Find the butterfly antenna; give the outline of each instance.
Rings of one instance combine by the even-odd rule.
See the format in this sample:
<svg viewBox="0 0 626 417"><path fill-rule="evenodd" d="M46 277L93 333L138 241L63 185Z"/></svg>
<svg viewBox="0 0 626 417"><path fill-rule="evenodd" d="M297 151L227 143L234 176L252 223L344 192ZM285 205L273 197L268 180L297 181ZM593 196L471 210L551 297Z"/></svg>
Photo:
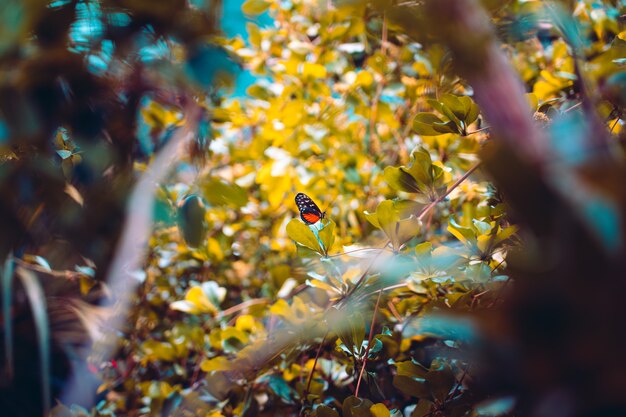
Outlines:
<svg viewBox="0 0 626 417"><path fill-rule="evenodd" d="M339 196L338 194L330 203L326 205L325 210L324 208L323 213L326 213L329 207L331 207L336 201Z"/></svg>

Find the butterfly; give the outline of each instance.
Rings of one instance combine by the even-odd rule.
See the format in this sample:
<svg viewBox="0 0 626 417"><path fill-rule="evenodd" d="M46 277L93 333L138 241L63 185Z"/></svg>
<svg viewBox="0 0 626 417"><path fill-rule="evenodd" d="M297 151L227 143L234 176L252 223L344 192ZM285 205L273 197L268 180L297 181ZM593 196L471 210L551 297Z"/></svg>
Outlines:
<svg viewBox="0 0 626 417"><path fill-rule="evenodd" d="M301 218L305 223L309 225L317 223L321 219L325 218L326 213L321 211L318 207L313 200L303 193L298 193L295 197L295 201L299 209Z"/></svg>

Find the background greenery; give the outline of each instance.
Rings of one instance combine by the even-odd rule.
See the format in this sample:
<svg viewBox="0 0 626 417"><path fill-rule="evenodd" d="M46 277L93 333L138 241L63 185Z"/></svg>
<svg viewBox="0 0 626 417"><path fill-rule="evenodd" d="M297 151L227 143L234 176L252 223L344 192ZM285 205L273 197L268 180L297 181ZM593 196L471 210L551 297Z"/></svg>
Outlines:
<svg viewBox="0 0 626 417"><path fill-rule="evenodd" d="M2 14L0 128L0 170L3 273L3 349L5 379L0 404L10 415L37 415L50 406L54 416L247 416L260 415L375 416L618 415L625 403L618 376L623 365L596 363L623 355L619 323L623 273L623 129L626 4L620 1L459 1L451 8L423 1L246 1L241 5L247 33L233 36L231 2L109 1L6 2ZM163 176L156 188L152 227L145 259L131 279L139 286L129 312L116 309L110 281L126 213L133 213L132 194L152 167ZM311 196L328 216L315 228L301 222L293 198L298 191ZM170 171L157 161L173 142L186 140L183 153ZM523 81L524 96L503 72L489 73L495 55ZM106 329L111 317L124 317L121 329ZM68 392L72 378L90 394ZM484 33L468 29L485 15ZM528 151L535 137L542 139L539 154Z"/></svg>

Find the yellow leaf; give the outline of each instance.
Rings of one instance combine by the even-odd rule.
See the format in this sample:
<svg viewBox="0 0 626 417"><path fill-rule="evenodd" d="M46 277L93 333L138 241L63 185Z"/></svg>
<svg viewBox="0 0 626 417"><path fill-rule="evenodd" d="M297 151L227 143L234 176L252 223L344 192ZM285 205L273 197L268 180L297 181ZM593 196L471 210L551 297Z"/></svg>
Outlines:
<svg viewBox="0 0 626 417"><path fill-rule="evenodd" d="M201 312L208 313L216 313L217 311L216 307L214 306L203 291L201 287L192 287L187 293L184 300L188 301L198 308Z"/></svg>
<svg viewBox="0 0 626 417"><path fill-rule="evenodd" d="M493 243L493 238L489 235L481 235L477 237L477 245L478 249L482 252L486 251L490 243Z"/></svg>
<svg viewBox="0 0 626 417"><path fill-rule="evenodd" d="M267 0L246 0L241 7L241 9L245 14L252 15L256 15L260 14L264 12L269 8L270 4Z"/></svg>
<svg viewBox="0 0 626 417"><path fill-rule="evenodd" d="M249 338L247 334L239 330L234 327L227 327L226 329L222 330L221 335L222 341L230 339L235 339L241 343L245 345L249 342Z"/></svg>
<svg viewBox="0 0 626 417"><path fill-rule="evenodd" d="M313 280L307 280L307 285L312 286L310 287L318 288L331 293L339 293L340 291L336 288L327 283L324 282L316 279L311 279Z"/></svg>
<svg viewBox="0 0 626 417"><path fill-rule="evenodd" d="M358 71L354 84L354 86L370 87L373 83L374 82L374 78L370 72L364 70L359 72Z"/></svg>
<svg viewBox="0 0 626 417"><path fill-rule="evenodd" d="M291 366L283 371L283 379L288 382L289 382L302 375L302 368L300 365L296 364L291 364Z"/></svg>
<svg viewBox="0 0 626 417"><path fill-rule="evenodd" d="M209 254L213 256L216 261L220 261L224 259L224 254L222 250L218 241L214 238L209 238L207 242L207 246Z"/></svg>
<svg viewBox="0 0 626 417"><path fill-rule="evenodd" d="M222 356L217 357L203 360L200 365L201 370L205 372L220 371L227 371L231 369L231 363L226 357Z"/></svg>
<svg viewBox="0 0 626 417"><path fill-rule="evenodd" d="M298 325L310 320L311 316L313 312L307 304L303 302L301 298L296 295L292 300L292 304L290 305L284 300L280 300L270 307L270 312L281 317L293 325Z"/></svg>
<svg viewBox="0 0 626 417"><path fill-rule="evenodd" d="M83 198L79 191L72 185L68 183L65 188L65 192L77 203L82 207L84 202Z"/></svg>
<svg viewBox="0 0 626 417"><path fill-rule="evenodd" d="M380 403L379 403L370 407L370 413L371 413L373 417L390 417L390 412L384 404Z"/></svg>
<svg viewBox="0 0 626 417"><path fill-rule="evenodd" d="M533 87L533 93L539 100L541 102L554 97L559 92L565 88L570 86L574 83L570 80L558 77L546 70L542 70L540 73L540 77Z"/></svg>
<svg viewBox="0 0 626 417"><path fill-rule="evenodd" d="M326 68L322 65L313 63L306 62L302 64L300 68L303 78L317 79L321 78L325 78L327 74Z"/></svg>
<svg viewBox="0 0 626 417"><path fill-rule="evenodd" d="M299 220L293 218L287 225L286 230L289 237L297 243L310 249L321 254L323 252L320 246L319 242L314 234L311 229Z"/></svg>
<svg viewBox="0 0 626 417"><path fill-rule="evenodd" d="M246 24L246 28L248 33L248 39L251 45L258 47L260 47L261 42L262 38L260 30L258 26L251 22L247 22Z"/></svg>
<svg viewBox="0 0 626 417"><path fill-rule="evenodd" d="M448 231L449 232L463 243L467 243L468 241L466 237L456 228L455 228L450 225L449 225L447 229Z"/></svg>
<svg viewBox="0 0 626 417"><path fill-rule="evenodd" d="M300 123L305 112L303 102L299 100L294 100L289 102L282 108L281 115L281 120L285 127L294 127Z"/></svg>
<svg viewBox="0 0 626 417"><path fill-rule="evenodd" d="M238 317L235 324L235 329L253 334L255 334L264 331L263 323L258 322L252 315L246 314Z"/></svg>
<svg viewBox="0 0 626 417"><path fill-rule="evenodd" d="M270 307L270 313L280 316L285 317L289 315L290 314L290 310L289 305L286 300L280 299Z"/></svg>

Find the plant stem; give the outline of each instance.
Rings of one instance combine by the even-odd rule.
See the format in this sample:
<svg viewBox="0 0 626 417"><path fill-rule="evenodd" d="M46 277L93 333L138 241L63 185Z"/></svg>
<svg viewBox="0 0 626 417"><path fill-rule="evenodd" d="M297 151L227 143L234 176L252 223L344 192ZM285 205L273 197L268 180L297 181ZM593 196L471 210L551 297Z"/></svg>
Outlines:
<svg viewBox="0 0 626 417"><path fill-rule="evenodd" d="M321 350L326 340L327 335L328 337L329 330L327 330L323 337L317 350L313 365L307 381L306 389L305 389L303 397L303 401L306 401L306 399L308 395L312 381L313 375L315 371L317 364L319 358L321 353Z"/></svg>
<svg viewBox="0 0 626 417"><path fill-rule="evenodd" d="M441 202L456 188L463 182L480 166L481 162L479 162L474 165L460 178L451 186L447 190L445 193L440 196L435 200L425 207L424 207L420 213L417 217L418 220L422 220L425 215L436 205Z"/></svg>
<svg viewBox="0 0 626 417"><path fill-rule="evenodd" d="M374 311L371 324L370 329L368 340L368 344L364 355L363 362L359 375L355 392L355 397L359 398L358 397L360 386L365 368L366 368L368 356L370 350L374 332L376 317L382 293L382 288L379 292Z"/></svg>

